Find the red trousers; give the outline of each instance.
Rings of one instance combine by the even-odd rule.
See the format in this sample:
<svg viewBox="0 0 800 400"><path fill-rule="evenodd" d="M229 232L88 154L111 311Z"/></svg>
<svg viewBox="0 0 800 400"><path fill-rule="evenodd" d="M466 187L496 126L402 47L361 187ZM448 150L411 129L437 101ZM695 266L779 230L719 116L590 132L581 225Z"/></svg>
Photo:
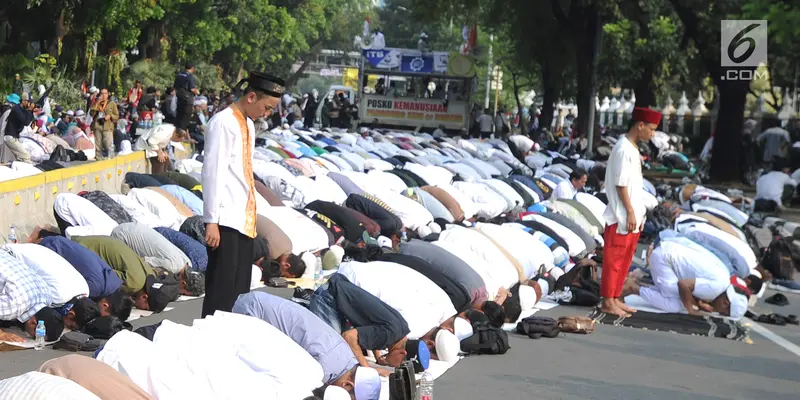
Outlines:
<svg viewBox="0 0 800 400"><path fill-rule="evenodd" d="M619 298L633 258L637 245L640 233L635 233L621 234L617 233L617 224L606 227L604 234L604 250L602 268L602 273L600 295L604 298Z"/></svg>

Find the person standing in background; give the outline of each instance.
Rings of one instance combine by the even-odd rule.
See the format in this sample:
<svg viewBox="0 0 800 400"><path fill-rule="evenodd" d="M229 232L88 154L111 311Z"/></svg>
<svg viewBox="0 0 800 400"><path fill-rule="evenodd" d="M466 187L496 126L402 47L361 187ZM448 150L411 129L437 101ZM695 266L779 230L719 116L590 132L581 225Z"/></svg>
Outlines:
<svg viewBox="0 0 800 400"><path fill-rule="evenodd" d="M217 310L230 312L239 294L249 293L256 231L256 194L252 164L255 145L255 131L254 120L267 117L279 107L280 99L285 92L283 80L271 75L253 72L238 84L239 88L245 81L248 85L243 94L229 107L218 113L209 121L206 131L205 153L202 172L202 183L204 200L203 221L206 225L206 243L208 247L208 265L206 273L206 294L202 309L202 317L212 314Z"/></svg>
<svg viewBox="0 0 800 400"><path fill-rule="evenodd" d="M187 62L185 65L185 70L177 75L173 86L176 90L177 102L176 117L175 124L178 131L179 135L183 136L189 124L192 114L194 100L194 96L199 95L196 80L194 76L195 68L193 63Z"/></svg>
<svg viewBox="0 0 800 400"><path fill-rule="evenodd" d="M128 92L126 98L131 106L133 110L138 109L138 104L143 94L142 85L140 81L136 80L134 86Z"/></svg>
<svg viewBox="0 0 800 400"><path fill-rule="evenodd" d="M116 124L119 117L119 112L116 103L109 99L109 93L107 89L103 88L94 105L91 110L93 119L92 130L95 136L96 160L105 160L104 151L108 151L108 158L114 158L113 139L113 135Z"/></svg>
<svg viewBox="0 0 800 400"><path fill-rule="evenodd" d="M485 108L482 114L478 117L477 121L479 125L480 129L480 139L486 139L490 138L495 123L492 117L488 108Z"/></svg>
<svg viewBox="0 0 800 400"><path fill-rule="evenodd" d="M24 85L22 80L21 79L20 74L16 73L18 74L15 74L15 78L13 86L13 90L12 93L17 95L20 96L23 94L24 90Z"/></svg>
<svg viewBox="0 0 800 400"><path fill-rule="evenodd" d="M604 249L601 285L601 312L627 317L636 310L624 304L620 299L622 288L625 282L644 222L646 211L643 194L644 190L642 171L642 162L637 143L650 140L658 127L662 117L661 113L650 109L637 107L633 111L628 133L619 139L613 149L606 168L605 182L607 189L608 204L604 216L606 226L604 234Z"/></svg>

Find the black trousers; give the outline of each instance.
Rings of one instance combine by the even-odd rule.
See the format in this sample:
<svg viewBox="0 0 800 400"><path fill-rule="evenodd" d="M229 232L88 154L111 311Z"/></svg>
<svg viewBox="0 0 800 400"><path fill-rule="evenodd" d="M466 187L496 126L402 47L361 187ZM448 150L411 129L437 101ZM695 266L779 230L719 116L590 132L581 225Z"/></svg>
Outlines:
<svg viewBox="0 0 800 400"><path fill-rule="evenodd" d="M206 292L202 309L202 317L213 314L217 310L230 312L239 295L249 292L251 278L254 248L254 239L248 237L235 229L219 226L220 244L216 249L207 248L209 260L205 278Z"/></svg>

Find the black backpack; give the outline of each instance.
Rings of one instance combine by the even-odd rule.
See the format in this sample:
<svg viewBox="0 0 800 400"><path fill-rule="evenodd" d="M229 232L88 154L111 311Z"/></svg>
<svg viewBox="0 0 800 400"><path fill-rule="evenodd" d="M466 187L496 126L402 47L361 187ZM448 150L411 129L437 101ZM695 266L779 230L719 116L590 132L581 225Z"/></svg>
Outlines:
<svg viewBox="0 0 800 400"><path fill-rule="evenodd" d="M489 325L488 322L478 322L473 324L473 335L470 337L461 341L461 350L468 354L505 354L510 348L508 336L506 332L501 329Z"/></svg>
<svg viewBox="0 0 800 400"><path fill-rule="evenodd" d="M552 338L556 337L561 333L558 323L555 319L548 317L543 317L531 316L524 319L517 324L516 332L520 334L526 335L530 338L534 339L538 339L543 336L545 337Z"/></svg>
<svg viewBox="0 0 800 400"><path fill-rule="evenodd" d="M765 252L761 260L761 265L772 274L774 278L779 279L792 280L795 268L795 264L789 239L779 238L774 239Z"/></svg>

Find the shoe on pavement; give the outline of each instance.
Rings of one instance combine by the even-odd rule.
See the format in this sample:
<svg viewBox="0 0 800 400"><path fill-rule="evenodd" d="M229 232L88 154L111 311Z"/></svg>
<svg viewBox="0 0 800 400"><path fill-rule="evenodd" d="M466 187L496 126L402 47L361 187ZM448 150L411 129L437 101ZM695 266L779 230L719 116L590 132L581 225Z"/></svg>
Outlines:
<svg viewBox="0 0 800 400"><path fill-rule="evenodd" d="M769 287L775 290L783 292L796 293L800 294L800 283L794 281L786 280L773 280L769 285Z"/></svg>

